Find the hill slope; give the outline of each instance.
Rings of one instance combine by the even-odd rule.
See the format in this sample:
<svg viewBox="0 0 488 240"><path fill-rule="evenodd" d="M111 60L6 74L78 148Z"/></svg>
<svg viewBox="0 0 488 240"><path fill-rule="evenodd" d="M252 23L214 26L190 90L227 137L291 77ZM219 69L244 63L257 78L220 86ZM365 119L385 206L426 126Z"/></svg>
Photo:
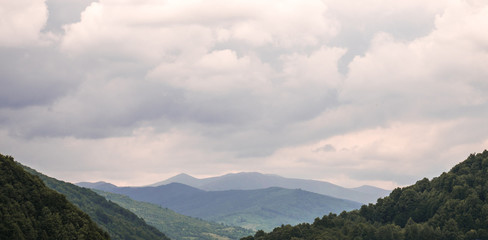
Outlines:
<svg viewBox="0 0 488 240"><path fill-rule="evenodd" d="M252 233L252 231L244 228L229 226L190 217L179 214L169 209L145 202L136 201L126 196L97 190L93 190L107 199L135 213L149 224L159 229L172 239L177 240L191 239L208 240L214 240L239 239Z"/></svg>
<svg viewBox="0 0 488 240"><path fill-rule="evenodd" d="M126 195L135 200L148 202L160 206L169 208L181 214L246 228L269 230L282 224L294 224L311 221L318 215L333 212L337 213L346 210L358 209L362 204L355 202L326 196L297 189L293 190L280 188L272 188L252 190L205 191L182 184L174 183L156 187L122 187L103 189L106 191Z"/></svg>
<svg viewBox="0 0 488 240"><path fill-rule="evenodd" d="M171 183L180 183L204 190L211 191L240 190L250 190L274 187L293 189L302 189L311 192L343 199L364 203L374 203L377 199L388 195L390 191L375 187L369 186L365 186L357 188L345 188L337 185L322 181L287 178L276 175L256 173L257 172L241 172L215 177L200 179L195 178L186 174L180 174L164 181L150 185L155 186L165 185Z"/></svg>
<svg viewBox="0 0 488 240"><path fill-rule="evenodd" d="M470 155L465 161L453 167L450 171L430 180L425 178L408 187L395 189L389 196L379 200L377 204L364 205L360 210L342 214L325 216L321 219L317 218L313 224L301 224L294 227L286 226L274 229L271 233L257 232L254 237L243 238L247 240L257 239L261 240L276 239L284 240L289 239L308 239L312 240L331 239L400 239L408 240L413 239L437 240L488 239L488 150L482 153Z"/></svg>
<svg viewBox="0 0 488 240"><path fill-rule="evenodd" d="M118 239L122 240L127 239L137 240L154 239L158 239L165 240L169 239L165 235L155 228L147 224L133 213L112 202L107 201L105 198L86 188L82 188L75 185L52 178L42 174L30 168L24 166L24 169L30 173L37 176L50 188L66 196L67 199L86 213L100 226L108 232L111 238L115 240Z"/></svg>
<svg viewBox="0 0 488 240"><path fill-rule="evenodd" d="M26 172L14 161L12 157L5 156L0 154L0 239L109 239L109 235L101 229L84 213L72 204L67 201L65 197L57 192L46 187L40 179Z"/></svg>

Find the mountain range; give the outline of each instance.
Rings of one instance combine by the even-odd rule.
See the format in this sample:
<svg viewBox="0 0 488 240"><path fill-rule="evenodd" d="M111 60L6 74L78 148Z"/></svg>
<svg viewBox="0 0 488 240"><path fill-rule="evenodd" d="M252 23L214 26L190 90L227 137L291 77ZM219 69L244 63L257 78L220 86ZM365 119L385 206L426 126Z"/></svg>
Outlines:
<svg viewBox="0 0 488 240"><path fill-rule="evenodd" d="M412 186L394 189L388 196L378 199L376 204L363 205L358 209L347 212L335 213L329 209L320 209L312 223L303 222L295 226L283 224L266 233L261 230L241 240L291 240L295 239L310 240L354 240L358 239L385 240L399 239L406 240L475 240L488 239L488 162L488 150L482 153L472 154L464 161L453 167L450 171L430 180L425 177ZM167 239L165 235L146 224L144 220L113 202L105 199L111 199L149 219L154 226L184 233L192 230L192 233L174 239L233 239L246 231L242 229L228 235L224 232L231 228L224 225L213 232L207 230L215 225L199 220L188 225L184 217L168 209L148 203L135 201L127 196L98 191L101 196L90 190L48 177L14 161L12 157L0 155L0 239ZM245 223L250 219L270 222L277 215L299 218L307 215L303 210L323 207L321 203L328 202L339 207L347 208L348 204L360 204L346 200L334 198L298 189L287 189L276 187L248 190L207 191L178 183L172 183L155 187L118 187L112 184L100 182L90 185L150 201L155 198L160 203L179 207L181 211L192 211L220 218L228 216ZM237 211L236 214L224 215L221 211ZM174 219L166 220L158 215L165 215ZM369 191L366 186L356 191ZM324 211L332 212L320 218ZM195 207L203 204L206 209Z"/></svg>
<svg viewBox="0 0 488 240"><path fill-rule="evenodd" d="M134 201L128 197L104 192L95 192L89 189L85 188L47 176L33 169L14 161L12 157L0 154L0 239L112 239L131 240L162 239L185 240L190 239L213 240L236 240L253 232L247 229L210 222L182 215L171 210L147 203Z"/></svg>
<svg viewBox="0 0 488 240"><path fill-rule="evenodd" d="M91 188L128 196L134 200L147 202L171 209L178 213L207 220L248 228L270 230L275 227L284 224L295 224L303 222L311 222L314 218L331 212L336 213L359 208L362 204L357 202L332 197L297 189L289 189L273 187L263 189L245 190L207 191L179 183L172 183L155 187L119 187L106 183L91 184ZM84 182L83 186L89 185Z"/></svg>
<svg viewBox="0 0 488 240"><path fill-rule="evenodd" d="M301 189L307 191L329 196L359 202L366 204L371 203L375 203L377 199L388 195L391 191L367 185L356 188L346 188L327 182L323 181L289 178L282 177L277 175L257 173L258 172L242 172L227 174L222 176L199 179L183 173L163 181L152 184L149 186L156 186L165 185L171 183L180 183L200 189L210 191L239 190L247 190L260 189L272 187L278 187L290 189Z"/></svg>

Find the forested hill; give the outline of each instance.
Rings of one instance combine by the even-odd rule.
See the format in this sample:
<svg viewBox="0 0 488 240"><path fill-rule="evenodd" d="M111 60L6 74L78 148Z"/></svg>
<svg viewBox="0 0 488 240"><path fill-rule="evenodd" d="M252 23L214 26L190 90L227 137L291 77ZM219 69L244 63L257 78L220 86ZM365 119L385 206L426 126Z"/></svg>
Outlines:
<svg viewBox="0 0 488 240"><path fill-rule="evenodd" d="M86 213L100 226L107 231L113 240L123 240L127 239L136 240L145 240L149 239L154 240L166 240L170 239L154 227L149 225L142 219L128 210L106 199L89 189L84 188L46 176L30 168L23 166L26 171L37 176L50 188L66 196L67 199Z"/></svg>
<svg viewBox="0 0 488 240"><path fill-rule="evenodd" d="M221 224L179 214L167 208L163 208L157 205L145 202L136 201L126 196L97 190L94 191L109 200L116 203L125 208L130 210L145 220L149 224L157 228L173 240L236 240L253 233L251 230L238 227Z"/></svg>
<svg viewBox="0 0 488 240"><path fill-rule="evenodd" d="M0 239L110 239L109 235L101 229L91 220L89 216L67 201L65 197L57 192L45 186L40 179L26 172L14 161L12 157L6 156L0 154Z"/></svg>
<svg viewBox="0 0 488 240"><path fill-rule="evenodd" d="M425 178L408 187L395 189L388 197L378 200L377 204L364 205L359 211L344 212L339 215L331 214L322 218L317 218L313 224L301 224L293 227L288 225L277 228L270 233L258 232L254 235L242 239L251 240L289 239L332 240L336 239L389 240L397 239L410 240L463 240L488 239L488 150L482 153L472 154L463 162L453 167L450 171L430 180Z"/></svg>

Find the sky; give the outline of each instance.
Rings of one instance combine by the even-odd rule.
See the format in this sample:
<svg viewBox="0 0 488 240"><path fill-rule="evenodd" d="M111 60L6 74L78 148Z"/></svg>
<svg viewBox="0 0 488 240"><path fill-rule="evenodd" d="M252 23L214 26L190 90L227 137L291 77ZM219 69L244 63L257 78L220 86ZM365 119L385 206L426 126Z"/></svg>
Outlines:
<svg viewBox="0 0 488 240"><path fill-rule="evenodd" d="M488 2L481 0L412 0L408 1L374 0L273 0L265 1L243 0L0 0L0 153L12 156L18 161L53 177L71 182L104 180L118 185L147 185L183 172L199 178L238 172L261 172L289 177L322 180L348 187L355 187L366 184L390 189L411 184L425 177L432 178L451 168L472 153L481 152L488 147Z"/></svg>

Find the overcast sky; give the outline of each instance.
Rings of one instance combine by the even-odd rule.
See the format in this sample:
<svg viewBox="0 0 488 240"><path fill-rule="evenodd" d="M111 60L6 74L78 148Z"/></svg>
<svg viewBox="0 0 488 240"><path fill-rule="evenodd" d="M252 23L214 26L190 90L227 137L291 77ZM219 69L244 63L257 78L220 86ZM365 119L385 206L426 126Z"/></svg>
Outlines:
<svg viewBox="0 0 488 240"><path fill-rule="evenodd" d="M350 188L366 184L387 188L412 184L424 177L434 177L463 160L471 153L483 151L488 145L488 5L487 1L425 0L350 0L272 0L266 1L238 0L98 0L0 0L0 152L53 177L71 182L104 180L120 185L141 185L154 183L182 172L198 177L221 175L232 172L255 171L290 177L324 180Z"/></svg>

